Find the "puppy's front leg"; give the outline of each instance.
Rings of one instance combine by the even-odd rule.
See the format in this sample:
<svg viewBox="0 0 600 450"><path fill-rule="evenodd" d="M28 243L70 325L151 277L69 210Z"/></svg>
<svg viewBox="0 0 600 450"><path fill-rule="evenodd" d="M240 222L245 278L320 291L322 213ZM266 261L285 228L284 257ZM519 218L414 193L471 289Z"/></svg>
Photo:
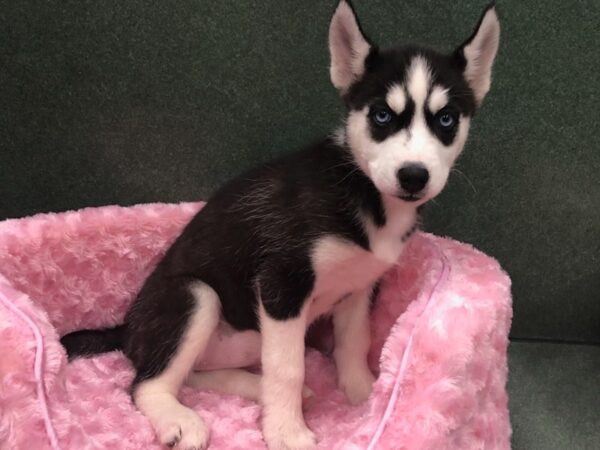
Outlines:
<svg viewBox="0 0 600 450"><path fill-rule="evenodd" d="M370 345L369 310L370 297L372 289L370 288L364 291L356 292L341 301L334 309L333 316L335 342L334 357L338 374L338 384L345 393L350 402L354 404L364 401L369 397L375 379L370 370L367 363L367 357Z"/></svg>
<svg viewBox="0 0 600 450"><path fill-rule="evenodd" d="M260 320L262 339L262 375L263 432L265 440L270 450L305 450L312 449L316 444L315 437L305 424L302 412L302 393L304 378L304 340L307 324L307 308L303 308L298 317L282 320L274 319L261 305L260 312Z"/></svg>

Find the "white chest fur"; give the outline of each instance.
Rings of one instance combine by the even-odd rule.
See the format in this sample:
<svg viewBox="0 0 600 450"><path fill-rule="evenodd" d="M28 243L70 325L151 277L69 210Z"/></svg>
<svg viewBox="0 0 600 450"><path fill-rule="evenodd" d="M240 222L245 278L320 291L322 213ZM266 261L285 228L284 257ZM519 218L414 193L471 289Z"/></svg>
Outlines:
<svg viewBox="0 0 600 450"><path fill-rule="evenodd" d="M370 250L366 250L356 244L332 235L321 238L314 247L312 258L316 279L309 316L311 320L330 311L334 304L346 294L370 288L391 266L397 262L405 245L403 235L414 226L416 219L415 208L392 198L384 203L386 211L386 224L382 227L377 227L368 219L363 220L369 239Z"/></svg>

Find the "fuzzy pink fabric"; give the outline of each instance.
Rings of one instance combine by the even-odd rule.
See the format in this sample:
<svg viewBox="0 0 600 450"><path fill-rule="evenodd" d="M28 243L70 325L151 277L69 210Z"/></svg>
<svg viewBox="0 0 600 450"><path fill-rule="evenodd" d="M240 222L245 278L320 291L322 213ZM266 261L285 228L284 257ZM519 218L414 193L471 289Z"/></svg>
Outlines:
<svg viewBox="0 0 600 450"><path fill-rule="evenodd" d="M148 421L133 407L127 390L134 374L129 362L119 351L68 364L58 336L73 330L119 324L130 301L161 254L201 204L154 204L125 208L114 206L0 222L0 449L160 449ZM320 449L449 449L510 449L510 431L506 392L508 332L511 318L510 281L496 261L465 244L421 233L412 239L398 267L387 274L378 303L372 315L373 341L369 362L379 375L370 400L361 406L350 406L337 388L332 360L315 350L306 351L306 382L317 394L305 413L307 423L318 437ZM183 388L180 398L202 416L212 429L211 449L265 449L259 426L260 408L252 402L235 397Z"/></svg>

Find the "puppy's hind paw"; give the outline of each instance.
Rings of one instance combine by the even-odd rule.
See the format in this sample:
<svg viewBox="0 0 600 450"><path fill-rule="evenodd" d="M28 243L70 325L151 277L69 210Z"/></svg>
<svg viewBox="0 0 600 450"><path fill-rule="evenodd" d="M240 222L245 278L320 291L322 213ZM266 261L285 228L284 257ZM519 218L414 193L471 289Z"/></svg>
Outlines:
<svg viewBox="0 0 600 450"><path fill-rule="evenodd" d="M183 407L175 412L173 412L168 416L163 417L159 423L155 423L156 432L161 442L168 447L180 450L204 450L208 447L209 437L209 430L202 420L193 410Z"/></svg>

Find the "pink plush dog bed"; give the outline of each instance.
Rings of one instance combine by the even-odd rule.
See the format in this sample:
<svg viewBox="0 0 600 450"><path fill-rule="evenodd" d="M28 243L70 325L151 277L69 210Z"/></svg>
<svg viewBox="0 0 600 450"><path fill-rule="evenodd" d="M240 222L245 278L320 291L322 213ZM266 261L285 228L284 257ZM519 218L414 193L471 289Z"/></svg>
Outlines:
<svg viewBox="0 0 600 450"><path fill-rule="evenodd" d="M108 326L120 322L131 300L157 259L201 205L197 204L165 205L155 204L128 208L107 207L0 222L0 449L160 449L148 421L133 407L127 390L133 375L129 361L119 352L67 364L66 355L58 340L60 335L81 328ZM507 338L511 316L510 282L495 260L464 244L426 234L415 234L398 266L386 276L372 317L373 341L369 360L378 377L371 400L360 406L350 406L337 388L332 360L315 350L306 351L306 383L317 394L304 413L308 424L317 435L320 449L453 449L510 449L510 429L505 388ZM260 408L252 402L231 396L182 388L181 401L197 410L211 427L211 449L265 449L259 426Z"/></svg>

